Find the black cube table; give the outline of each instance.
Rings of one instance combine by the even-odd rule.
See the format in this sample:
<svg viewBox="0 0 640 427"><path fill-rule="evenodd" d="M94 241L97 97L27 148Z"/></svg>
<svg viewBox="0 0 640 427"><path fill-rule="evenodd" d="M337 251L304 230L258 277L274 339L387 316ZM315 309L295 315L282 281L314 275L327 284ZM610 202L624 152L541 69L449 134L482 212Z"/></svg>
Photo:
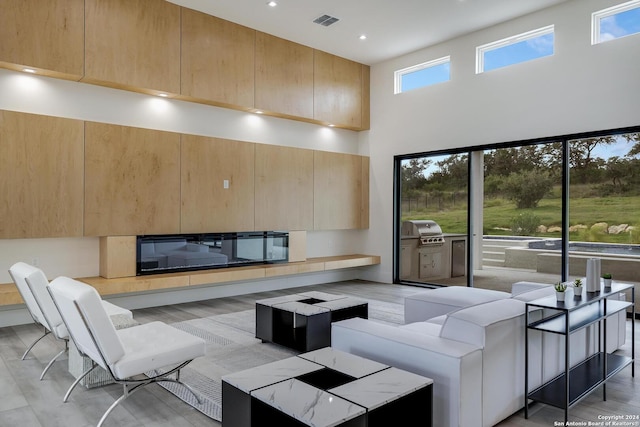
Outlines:
<svg viewBox="0 0 640 427"><path fill-rule="evenodd" d="M313 426L318 427L375 427L419 425L425 427L432 427L432 394L433 380L357 356L326 347L321 349L243 371L223 376L222 381L222 426L227 427L248 427L270 425L285 427Z"/></svg>
<svg viewBox="0 0 640 427"><path fill-rule="evenodd" d="M349 318L357 317L368 318L368 301L346 296L312 291L304 293L295 294L256 301L256 337L265 342L271 342L286 346L293 349L304 352L330 346L331 323Z"/></svg>

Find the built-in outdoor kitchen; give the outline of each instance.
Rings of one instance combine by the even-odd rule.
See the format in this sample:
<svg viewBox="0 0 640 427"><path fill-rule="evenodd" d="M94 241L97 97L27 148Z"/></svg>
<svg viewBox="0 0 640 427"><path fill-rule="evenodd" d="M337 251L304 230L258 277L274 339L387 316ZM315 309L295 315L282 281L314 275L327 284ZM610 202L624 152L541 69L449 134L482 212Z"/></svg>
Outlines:
<svg viewBox="0 0 640 427"><path fill-rule="evenodd" d="M432 220L410 220L402 222L401 233L400 279L419 282L438 279L466 276L467 272L467 235L457 233L444 233L439 224Z"/></svg>

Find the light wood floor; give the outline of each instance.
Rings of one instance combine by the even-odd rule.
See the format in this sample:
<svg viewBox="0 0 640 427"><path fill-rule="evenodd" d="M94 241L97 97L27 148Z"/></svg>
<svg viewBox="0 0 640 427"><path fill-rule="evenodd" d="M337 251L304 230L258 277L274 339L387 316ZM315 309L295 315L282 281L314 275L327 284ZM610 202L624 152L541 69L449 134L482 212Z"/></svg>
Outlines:
<svg viewBox="0 0 640 427"><path fill-rule="evenodd" d="M0 426L31 427L74 427L96 425L103 412L122 392L121 386L113 385L89 390L77 388L67 404L62 404L62 398L73 379L66 369L66 360L55 363L43 381L38 380L41 371L51 357L61 349L62 344L49 337L41 341L24 361L19 360L25 349L41 332L34 324L0 328ZM114 426L172 426L221 426L156 385L152 385L132 395L112 413L105 423L105 427ZM631 370L629 366L607 384L607 402L602 401L602 390L597 390L570 410L570 420L596 422L603 415L640 416L640 380L631 377ZM149 309L134 310L134 317L141 323L157 320L169 323L254 308L254 300L296 292L297 288L289 290L266 292ZM304 287L304 290L317 290L391 302L402 303L405 296L423 290L415 287L354 281ZM502 422L498 426L549 427L564 419L562 410L537 404L530 407L530 417L526 421L521 411ZM630 354L630 345L628 340L623 350ZM640 427L640 420L636 419L637 423L629 425ZM640 321L636 321L636 327L640 327ZM629 337L631 322L628 322Z"/></svg>

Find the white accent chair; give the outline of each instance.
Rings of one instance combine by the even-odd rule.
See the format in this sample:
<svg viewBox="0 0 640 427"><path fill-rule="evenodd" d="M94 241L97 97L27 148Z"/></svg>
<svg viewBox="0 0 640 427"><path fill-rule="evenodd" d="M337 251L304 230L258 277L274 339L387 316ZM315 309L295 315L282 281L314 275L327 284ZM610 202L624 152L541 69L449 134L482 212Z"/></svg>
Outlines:
<svg viewBox="0 0 640 427"><path fill-rule="evenodd" d="M201 402L199 396L188 386L180 381L180 370L194 359L205 354L205 344L204 340L160 322L153 322L124 329L116 330L103 307L100 297L96 290L89 285L67 277L58 277L49 284L48 289L79 352L93 360L94 366L74 382L65 396L65 401L79 381L98 365L110 374L115 382L123 385L123 395L116 400L101 417L97 427L100 427L115 407L133 393L146 385L158 382L174 382L182 385L193 394L197 401ZM175 373L175 379L169 376Z"/></svg>
<svg viewBox="0 0 640 427"><path fill-rule="evenodd" d="M56 339L64 342L64 348L50 360L41 374L40 381L44 378L45 374L57 359L68 350L68 344L69 334L56 307L47 290L48 281L43 271L36 267L23 262L17 262L10 267L9 272L35 323L41 325L44 329L44 334L38 338L30 345L22 356L23 361L31 350L39 341L51 332ZM109 315L123 315L129 318L133 317L131 311L104 301L103 304Z"/></svg>

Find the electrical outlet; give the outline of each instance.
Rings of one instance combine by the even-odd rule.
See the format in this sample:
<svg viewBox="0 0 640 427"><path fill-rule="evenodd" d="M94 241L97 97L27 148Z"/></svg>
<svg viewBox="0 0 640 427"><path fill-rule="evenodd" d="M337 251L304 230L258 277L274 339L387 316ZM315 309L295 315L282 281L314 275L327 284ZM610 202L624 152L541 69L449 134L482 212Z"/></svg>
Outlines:
<svg viewBox="0 0 640 427"><path fill-rule="evenodd" d="M225 189L229 189L229 180L225 180L227 179L223 180L223 188Z"/></svg>

